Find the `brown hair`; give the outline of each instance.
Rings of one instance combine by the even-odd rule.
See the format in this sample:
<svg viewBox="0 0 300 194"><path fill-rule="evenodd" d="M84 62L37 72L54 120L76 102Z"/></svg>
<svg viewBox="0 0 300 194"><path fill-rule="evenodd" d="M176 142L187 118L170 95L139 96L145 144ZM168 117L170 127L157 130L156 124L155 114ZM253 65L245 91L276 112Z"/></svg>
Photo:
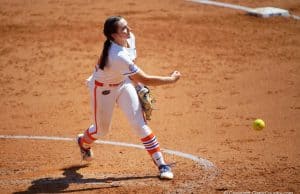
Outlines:
<svg viewBox="0 0 300 194"><path fill-rule="evenodd" d="M117 32L117 22L121 20L123 18L120 16L112 16L108 18L107 18L104 24L103 32L106 37L106 41L104 43L102 52L100 57L98 61L98 64L99 68L103 70L107 62L107 60L109 49L111 45L111 41L113 41L114 40L112 36L111 36L112 34Z"/></svg>

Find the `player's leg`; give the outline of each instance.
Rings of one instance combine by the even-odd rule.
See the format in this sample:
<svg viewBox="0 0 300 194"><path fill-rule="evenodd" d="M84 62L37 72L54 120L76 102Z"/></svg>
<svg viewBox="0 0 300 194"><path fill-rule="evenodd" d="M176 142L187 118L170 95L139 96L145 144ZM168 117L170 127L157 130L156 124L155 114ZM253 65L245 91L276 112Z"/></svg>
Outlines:
<svg viewBox="0 0 300 194"><path fill-rule="evenodd" d="M92 119L94 121L92 125L86 130L85 130L83 134L78 134L78 143L84 160L92 160L93 154L91 148L94 141L103 136L107 134L110 128L113 111L116 99L117 92L115 88L106 88L95 85L90 91L91 97Z"/></svg>
<svg viewBox="0 0 300 194"><path fill-rule="evenodd" d="M133 128L135 132L140 138L146 149L159 169L161 178L171 179L173 178L173 174L170 167L165 163L164 158L160 150L159 142L154 134L147 124L143 116L141 105L134 87L131 83L125 83L123 87L121 88L121 92L118 98L117 97L117 102L119 106L125 114L128 120Z"/></svg>

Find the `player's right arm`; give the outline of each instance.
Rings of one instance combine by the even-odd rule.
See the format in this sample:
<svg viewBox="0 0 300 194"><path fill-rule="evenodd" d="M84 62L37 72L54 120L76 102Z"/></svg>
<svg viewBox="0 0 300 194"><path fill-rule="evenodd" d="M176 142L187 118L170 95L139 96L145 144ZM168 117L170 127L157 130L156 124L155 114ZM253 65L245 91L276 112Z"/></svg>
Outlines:
<svg viewBox="0 0 300 194"><path fill-rule="evenodd" d="M176 71L175 71L169 76L162 76L150 75L146 73L140 69L138 69L140 70L136 73L130 76L131 79L136 82L139 82L145 85L154 86L162 85L167 84L175 83L181 76L180 72Z"/></svg>
<svg viewBox="0 0 300 194"><path fill-rule="evenodd" d="M112 60L114 64L118 64L114 66L111 68L115 68L115 70L120 72L123 76L129 76L134 82L139 83L150 86L154 86L167 84L174 83L179 79L181 75L179 71L175 71L169 76L162 76L150 75L146 73L141 69L133 63L133 62L126 53L120 52L117 55L111 59Z"/></svg>

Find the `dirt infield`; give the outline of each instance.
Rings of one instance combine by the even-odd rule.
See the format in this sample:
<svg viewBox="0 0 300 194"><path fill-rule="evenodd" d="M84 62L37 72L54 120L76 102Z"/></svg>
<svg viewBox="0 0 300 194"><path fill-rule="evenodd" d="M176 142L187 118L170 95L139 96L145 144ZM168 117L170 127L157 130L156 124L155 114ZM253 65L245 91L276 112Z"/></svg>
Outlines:
<svg viewBox="0 0 300 194"><path fill-rule="evenodd" d="M77 0L0 0L0 76L1 89L0 94L0 135L18 135L74 137L90 125L91 119L88 91L85 85L85 80L91 73L102 47L103 37L101 33L103 21L109 15L122 15L127 19L136 36L138 57L137 64L148 73L164 75L176 69L182 73L182 79L175 85L151 87L157 100L156 107L150 126L160 141L161 147L195 155L210 160L218 169L212 172L190 160L171 155L166 155L167 162L174 163L175 178L171 181L162 181L158 179L156 169L146 151L130 148L107 145L95 145L96 159L90 164L82 163L75 142L40 140L8 139L0 139L2 145L0 163L0 193L183 193L223 193L227 191L288 192L298 193L300 189L300 121L300 20L278 17L264 19L246 15L240 11L198 4L181 0L149 0L143 1L125 0L121 1ZM104 140L141 144L118 108L114 114L112 128L108 136ZM274 0L256 1L226 0L226 2L252 7L273 6L287 9L296 15L300 15L300 2L292 0ZM263 118L266 123L266 128L259 132L251 129L252 121L256 118Z"/></svg>

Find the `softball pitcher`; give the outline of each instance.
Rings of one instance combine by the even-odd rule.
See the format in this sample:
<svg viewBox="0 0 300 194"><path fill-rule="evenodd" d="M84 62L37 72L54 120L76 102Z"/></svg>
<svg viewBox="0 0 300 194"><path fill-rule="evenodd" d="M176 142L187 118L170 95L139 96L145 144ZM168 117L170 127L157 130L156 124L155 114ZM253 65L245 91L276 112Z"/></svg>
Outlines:
<svg viewBox="0 0 300 194"><path fill-rule="evenodd" d="M173 179L173 174L170 166L166 164L162 155L157 138L147 124L143 116L142 108L134 84L139 83L147 85L159 85L175 83L179 79L181 75L178 71L174 71L170 76L160 76L148 75L137 66L134 63L136 57L135 42L134 36L131 32L126 20L119 16L112 16L107 19L104 24L104 28L103 32L107 39L104 43L102 53L96 66L94 73L88 78L88 85L90 90L93 119L93 124L82 134L78 135L77 140L83 159L88 161L92 159L93 155L91 147L94 141L106 135L110 129L112 116L115 104L117 104L125 114L135 132L140 138L146 149L159 169L161 179Z"/></svg>

